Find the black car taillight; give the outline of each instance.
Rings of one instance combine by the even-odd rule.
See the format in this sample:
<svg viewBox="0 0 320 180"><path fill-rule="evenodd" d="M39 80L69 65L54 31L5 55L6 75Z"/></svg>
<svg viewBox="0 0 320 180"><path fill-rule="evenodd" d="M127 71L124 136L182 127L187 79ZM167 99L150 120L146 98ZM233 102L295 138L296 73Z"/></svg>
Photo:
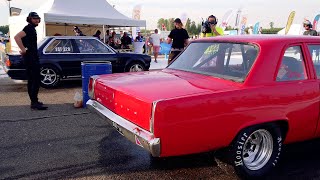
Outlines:
<svg viewBox="0 0 320 180"><path fill-rule="evenodd" d="M11 62L8 58L5 62L5 64L8 68L9 67L11 66Z"/></svg>

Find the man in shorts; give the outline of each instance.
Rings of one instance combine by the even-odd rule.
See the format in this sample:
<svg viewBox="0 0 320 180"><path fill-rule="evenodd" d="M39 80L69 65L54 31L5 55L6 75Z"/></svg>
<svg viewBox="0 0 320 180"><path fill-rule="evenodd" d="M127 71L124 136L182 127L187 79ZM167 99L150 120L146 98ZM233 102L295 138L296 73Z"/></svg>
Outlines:
<svg viewBox="0 0 320 180"><path fill-rule="evenodd" d="M152 47L153 45L153 50L155 61L157 64L157 59L160 49L160 35L158 33L158 29L155 29L155 33L151 35L151 42L150 40Z"/></svg>

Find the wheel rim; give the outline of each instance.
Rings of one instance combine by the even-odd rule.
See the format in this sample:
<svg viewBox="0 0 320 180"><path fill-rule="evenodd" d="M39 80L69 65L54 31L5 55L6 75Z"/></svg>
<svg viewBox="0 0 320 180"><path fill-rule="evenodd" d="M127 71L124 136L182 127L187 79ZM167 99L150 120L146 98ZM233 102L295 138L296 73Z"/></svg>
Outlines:
<svg viewBox="0 0 320 180"><path fill-rule="evenodd" d="M57 76L56 72L52 69L48 68L45 68L41 70L40 75L42 76L41 81L43 84L48 85L52 85L55 81L56 83L57 77Z"/></svg>
<svg viewBox="0 0 320 180"><path fill-rule="evenodd" d="M273 139L271 134L266 130L258 130L254 132L253 132L246 141L244 145L243 153L242 154L244 163L247 168L251 170L258 170L262 168L267 164L271 157L273 150Z"/></svg>
<svg viewBox="0 0 320 180"><path fill-rule="evenodd" d="M143 66L139 64L135 64L131 66L129 72L139 72L144 70Z"/></svg>

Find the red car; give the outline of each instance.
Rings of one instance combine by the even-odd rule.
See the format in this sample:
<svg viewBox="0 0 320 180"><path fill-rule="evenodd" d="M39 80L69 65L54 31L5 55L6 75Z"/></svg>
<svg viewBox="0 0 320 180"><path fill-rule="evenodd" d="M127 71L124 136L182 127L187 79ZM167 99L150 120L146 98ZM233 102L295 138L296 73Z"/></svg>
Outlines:
<svg viewBox="0 0 320 180"><path fill-rule="evenodd" d="M320 137L320 125L319 121L320 107L320 37L292 36L231 36L229 37L218 37L193 41L168 67L163 70L156 71L95 76L90 79L89 91L91 99L87 104L90 109L99 114L109 122L123 135L133 142L147 150L155 157L161 157L176 156L211 151L226 147L230 147L230 158L238 174L244 177L251 177L255 178L263 176L277 165L281 156L283 144L291 143Z"/></svg>

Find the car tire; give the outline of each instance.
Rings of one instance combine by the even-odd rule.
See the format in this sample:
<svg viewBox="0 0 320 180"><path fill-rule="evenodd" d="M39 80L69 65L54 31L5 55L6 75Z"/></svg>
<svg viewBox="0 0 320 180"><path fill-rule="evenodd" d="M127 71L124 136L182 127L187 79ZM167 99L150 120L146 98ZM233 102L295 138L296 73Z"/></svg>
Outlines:
<svg viewBox="0 0 320 180"><path fill-rule="evenodd" d="M125 71L128 72L136 72L145 71L145 67L142 63L138 62L133 62L131 63L127 66Z"/></svg>
<svg viewBox="0 0 320 180"><path fill-rule="evenodd" d="M49 65L44 65L46 66L42 66L40 70L40 78L41 82L40 83L41 87L46 88L54 88L58 86L60 82L61 76L59 71L56 67Z"/></svg>
<svg viewBox="0 0 320 180"><path fill-rule="evenodd" d="M231 148L231 160L235 170L237 174L241 177L245 179L255 179L264 177L266 174L270 173L279 162L283 144L283 135L279 126L272 124L270 125L258 126L247 128L240 132L236 138Z"/></svg>

